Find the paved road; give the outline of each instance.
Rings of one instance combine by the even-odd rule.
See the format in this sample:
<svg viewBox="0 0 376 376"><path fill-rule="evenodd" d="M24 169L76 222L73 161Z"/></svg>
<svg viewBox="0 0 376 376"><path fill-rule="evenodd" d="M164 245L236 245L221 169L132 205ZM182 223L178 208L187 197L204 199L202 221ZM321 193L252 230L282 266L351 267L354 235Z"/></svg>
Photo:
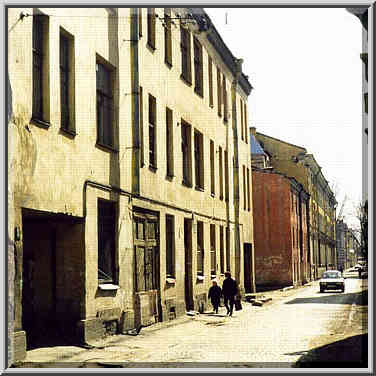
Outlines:
<svg viewBox="0 0 376 376"><path fill-rule="evenodd" d="M153 326L143 329L139 335L134 337L120 335L107 339L105 349L78 350L73 347L56 349L37 349L28 352L27 362L53 361L76 362L88 362L85 367L90 367L89 363L103 366L107 361L107 366L161 367L172 366L177 362L188 367L196 366L259 367L275 368L280 367L293 367L298 360L318 360L319 351L323 346L359 336L367 332L367 306L365 300L367 285L367 280L358 280L355 273L353 278L346 278L346 293L334 292L320 293L317 281L301 288L283 292L279 291L272 293L273 300L262 307L255 307L248 303L243 303L243 311L235 312L233 317L225 317L225 308L220 308L220 315L198 315L178 325L156 330ZM350 359L344 354L345 361ZM360 357L361 353L354 355Z"/></svg>

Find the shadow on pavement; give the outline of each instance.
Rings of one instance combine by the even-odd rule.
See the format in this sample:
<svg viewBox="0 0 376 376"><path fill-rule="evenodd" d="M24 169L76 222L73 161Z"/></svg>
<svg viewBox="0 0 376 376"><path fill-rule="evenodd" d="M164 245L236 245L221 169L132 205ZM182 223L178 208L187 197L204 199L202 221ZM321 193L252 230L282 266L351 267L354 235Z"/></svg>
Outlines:
<svg viewBox="0 0 376 376"><path fill-rule="evenodd" d="M330 344L312 349L299 358L293 367L302 368L342 368L346 367L357 368L368 368L368 334L364 334L346 338L346 339L334 342Z"/></svg>
<svg viewBox="0 0 376 376"><path fill-rule="evenodd" d="M320 304L353 304L357 305L364 306L368 305L368 290L364 290L356 293L340 293L326 296L322 296L326 293L318 293L321 295L318 297L300 298L296 298L283 304L311 304L315 303Z"/></svg>

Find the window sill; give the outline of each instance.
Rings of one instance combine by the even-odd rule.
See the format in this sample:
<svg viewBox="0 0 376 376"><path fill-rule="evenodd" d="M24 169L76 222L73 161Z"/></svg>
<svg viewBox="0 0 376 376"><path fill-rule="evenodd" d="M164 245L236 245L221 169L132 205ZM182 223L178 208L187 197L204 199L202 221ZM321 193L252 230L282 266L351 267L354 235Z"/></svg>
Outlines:
<svg viewBox="0 0 376 376"><path fill-rule="evenodd" d="M75 137L77 134L74 130L63 128L61 126L60 131L60 132L66 135L71 137Z"/></svg>
<svg viewBox="0 0 376 376"><path fill-rule="evenodd" d="M192 184L184 180L182 181L182 185L183 185L189 188L192 188Z"/></svg>
<svg viewBox="0 0 376 376"><path fill-rule="evenodd" d="M203 93L199 91L199 90L195 88L194 90L195 94L199 96L199 97L203 99L204 98Z"/></svg>
<svg viewBox="0 0 376 376"><path fill-rule="evenodd" d="M100 290L105 290L109 291L108 290L112 291L117 290L120 288L118 285L116 285L109 283L102 283L104 284L99 284L98 287Z"/></svg>
<svg viewBox="0 0 376 376"><path fill-rule="evenodd" d="M172 69L172 63L171 63L167 61L165 61L165 65L169 68L167 69Z"/></svg>
<svg viewBox="0 0 376 376"><path fill-rule="evenodd" d="M32 117L30 121L33 124L37 126L45 129L50 129L48 128L52 125L50 123L39 119L35 118Z"/></svg>
<svg viewBox="0 0 376 376"><path fill-rule="evenodd" d="M199 186L195 186L195 190L199 191L204 192L204 188L203 188Z"/></svg>
<svg viewBox="0 0 376 376"><path fill-rule="evenodd" d="M196 278L197 283L202 283L204 281L205 277L201 275L197 275L197 280Z"/></svg>
<svg viewBox="0 0 376 376"><path fill-rule="evenodd" d="M212 274L211 277L212 280L216 279L217 275L216 277L216 274Z"/></svg>
<svg viewBox="0 0 376 376"><path fill-rule="evenodd" d="M157 169L157 167L152 165L149 165L149 169L151 172L156 173Z"/></svg>
<svg viewBox="0 0 376 376"><path fill-rule="evenodd" d="M211 197L214 198L215 198L215 194L213 193L211 193Z"/></svg>
<svg viewBox="0 0 376 376"><path fill-rule="evenodd" d="M151 44L150 44L149 40L146 45L149 50L150 48L150 50L153 54L156 49L156 47Z"/></svg>
<svg viewBox="0 0 376 376"><path fill-rule="evenodd" d="M171 181L174 179L174 175L173 174L171 175L167 174L166 176L166 180Z"/></svg>
<svg viewBox="0 0 376 376"><path fill-rule="evenodd" d="M213 109L214 107L214 105L213 104L209 104L209 107Z"/></svg>
<svg viewBox="0 0 376 376"><path fill-rule="evenodd" d="M116 153L118 153L118 150L113 147L109 145L104 144L99 141L97 141L96 144L96 146L100 148L100 149L104 149L106 151L110 151Z"/></svg>
<svg viewBox="0 0 376 376"><path fill-rule="evenodd" d="M192 82L188 81L182 74L180 77L180 78L184 83L191 87L192 86Z"/></svg>
<svg viewBox="0 0 376 376"><path fill-rule="evenodd" d="M176 279L173 277L167 277L166 279L166 283L168 284L175 285L176 283Z"/></svg>

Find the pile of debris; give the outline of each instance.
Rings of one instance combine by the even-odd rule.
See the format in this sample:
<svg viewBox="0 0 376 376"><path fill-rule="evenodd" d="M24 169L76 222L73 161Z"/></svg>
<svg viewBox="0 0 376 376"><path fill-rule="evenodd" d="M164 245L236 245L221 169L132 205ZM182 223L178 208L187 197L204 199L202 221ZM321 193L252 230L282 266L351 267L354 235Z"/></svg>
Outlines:
<svg viewBox="0 0 376 376"><path fill-rule="evenodd" d="M258 293L246 293L244 297L245 301L252 303L253 306L263 306L263 304L268 302L272 300L272 298L270 297L266 297L265 295Z"/></svg>

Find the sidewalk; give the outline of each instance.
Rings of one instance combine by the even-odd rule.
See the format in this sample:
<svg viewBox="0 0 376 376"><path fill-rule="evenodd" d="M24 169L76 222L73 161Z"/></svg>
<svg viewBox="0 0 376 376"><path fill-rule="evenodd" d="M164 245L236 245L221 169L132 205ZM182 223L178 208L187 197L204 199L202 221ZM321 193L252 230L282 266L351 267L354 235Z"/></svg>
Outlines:
<svg viewBox="0 0 376 376"><path fill-rule="evenodd" d="M152 339L155 333L171 328L175 333L184 333L184 328L187 323L196 322L194 330L201 330L197 325L221 326L226 325L230 325L233 319L225 315L226 309L221 306L219 314L214 314L210 311L199 314L193 316L185 315L173 320L159 323L143 328L139 335L133 336L120 334L108 337L88 344L88 346L59 346L39 348L28 351L25 361L13 366L15 367L30 368L68 368L119 367L133 362L142 361L147 362L147 354L153 351L153 343ZM262 310L276 302L293 294L299 290L312 284L301 286L285 290L279 289L255 294L258 300L261 296L272 299L263 306L255 306L245 301L242 302L243 310L234 312L235 319L240 319L251 312ZM171 331L166 331L167 335ZM163 347L164 343L159 345Z"/></svg>

